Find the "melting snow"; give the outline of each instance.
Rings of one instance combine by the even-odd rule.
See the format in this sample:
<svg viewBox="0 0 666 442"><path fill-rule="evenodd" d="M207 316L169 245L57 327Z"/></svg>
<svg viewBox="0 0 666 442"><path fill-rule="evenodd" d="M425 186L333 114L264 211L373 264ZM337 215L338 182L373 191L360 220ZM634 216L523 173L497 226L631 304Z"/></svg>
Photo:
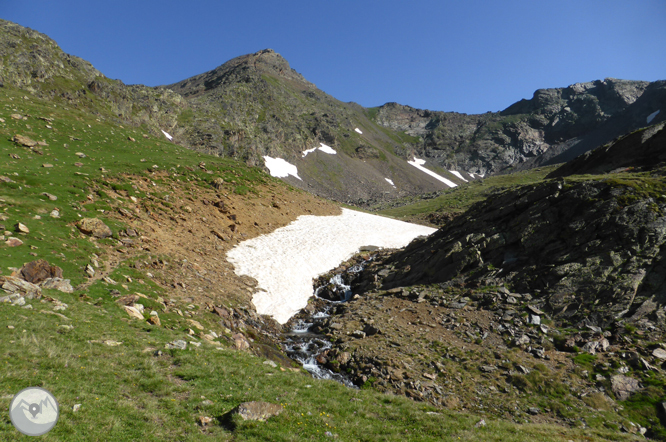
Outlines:
<svg viewBox="0 0 666 442"><path fill-rule="evenodd" d="M322 143L321 142L321 147L320 145L319 150L323 151L324 153L331 154L336 154L336 151L332 148Z"/></svg>
<svg viewBox="0 0 666 442"><path fill-rule="evenodd" d="M462 180L466 182L468 182L469 181L465 179L460 172L451 170L448 172L450 172Z"/></svg>
<svg viewBox="0 0 666 442"><path fill-rule="evenodd" d="M660 112L660 110L658 110L654 112L647 117L647 124L651 123L654 119Z"/></svg>
<svg viewBox="0 0 666 442"><path fill-rule="evenodd" d="M360 134L362 134L362 132L359 128L355 128L355 131Z"/></svg>
<svg viewBox="0 0 666 442"><path fill-rule="evenodd" d="M393 181L388 178L385 178L385 179L389 184L395 188L396 187Z"/></svg>
<svg viewBox="0 0 666 442"><path fill-rule="evenodd" d="M342 208L342 214L338 216L301 216L294 222L271 233L242 242L227 253L227 258L235 267L235 274L248 275L258 280L258 287L264 290L254 294L252 301L259 314L271 315L282 324L306 305L313 292L312 279L332 269L351 256L363 245L372 245L389 248L403 247L416 237L433 233L435 229Z"/></svg>
<svg viewBox="0 0 666 442"><path fill-rule="evenodd" d="M336 151L332 148L320 142L320 146L303 151L302 156L302 157L306 157L308 154L313 152L317 150L319 150L325 153L330 154L336 154Z"/></svg>
<svg viewBox="0 0 666 442"><path fill-rule="evenodd" d="M473 173L469 173L469 176L472 178L474 178L474 174Z"/></svg>
<svg viewBox="0 0 666 442"><path fill-rule="evenodd" d="M170 140L171 142L173 138L170 134L169 134L163 130L162 131L166 138Z"/></svg>
<svg viewBox="0 0 666 442"><path fill-rule="evenodd" d="M298 175L298 171L296 166L291 164L280 158L272 158L269 156L264 156L265 163L270 172L271 176L283 178L291 175L301 180L301 179Z"/></svg>
<svg viewBox="0 0 666 442"><path fill-rule="evenodd" d="M426 161L415 157L413 161L407 163L413 166L425 173L431 176L444 183L450 187L458 187L455 183L423 167Z"/></svg>

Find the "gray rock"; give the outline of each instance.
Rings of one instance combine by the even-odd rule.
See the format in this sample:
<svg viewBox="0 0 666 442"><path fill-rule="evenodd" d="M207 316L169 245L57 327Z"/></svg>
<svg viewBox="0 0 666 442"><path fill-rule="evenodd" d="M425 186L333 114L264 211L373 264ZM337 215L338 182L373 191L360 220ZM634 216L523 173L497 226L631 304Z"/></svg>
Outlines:
<svg viewBox="0 0 666 442"><path fill-rule="evenodd" d="M270 418L278 415L282 413L283 409L281 405L264 402L246 402L239 405L236 412L243 420L260 421L265 421Z"/></svg>
<svg viewBox="0 0 666 442"><path fill-rule="evenodd" d="M655 358L662 360L666 360L666 350L660 348L656 348L652 353Z"/></svg>
<svg viewBox="0 0 666 442"><path fill-rule="evenodd" d="M277 364L273 361L271 360L267 360L263 362L264 365L268 365L274 368L277 368Z"/></svg>
<svg viewBox="0 0 666 442"><path fill-rule="evenodd" d="M494 372L498 369L496 366L488 365L484 365L479 367L480 371L481 371L485 373L490 373Z"/></svg>
<svg viewBox="0 0 666 442"><path fill-rule="evenodd" d="M39 285L43 288L57 290L66 293L72 293L74 290L69 279L55 278L48 278Z"/></svg>
<svg viewBox="0 0 666 442"><path fill-rule="evenodd" d="M540 414L541 410L538 408L534 407L530 407L528 410L528 413L532 415L536 415Z"/></svg>
<svg viewBox="0 0 666 442"><path fill-rule="evenodd" d="M537 315L529 315L529 324L536 325L540 325L541 323L541 317Z"/></svg>
<svg viewBox="0 0 666 442"><path fill-rule="evenodd" d="M611 377L611 386L612 390L616 397L620 400L625 400L629 398L632 394L640 390L642 387L638 380L633 378L622 375L615 375Z"/></svg>
<svg viewBox="0 0 666 442"><path fill-rule="evenodd" d="M176 340L174 341L165 345L166 349L176 349L185 350L187 347L187 342L183 340Z"/></svg>

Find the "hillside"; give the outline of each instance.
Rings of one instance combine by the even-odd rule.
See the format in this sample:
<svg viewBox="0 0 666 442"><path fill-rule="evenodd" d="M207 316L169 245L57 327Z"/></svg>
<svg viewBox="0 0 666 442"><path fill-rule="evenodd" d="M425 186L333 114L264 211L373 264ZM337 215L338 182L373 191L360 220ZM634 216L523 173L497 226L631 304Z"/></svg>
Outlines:
<svg viewBox="0 0 666 442"><path fill-rule="evenodd" d="M445 169L461 170L482 175L511 172L540 166L566 162L585 152L634 130L663 120L666 103L666 82L631 81L608 78L591 82L579 83L563 88L536 90L532 99L519 101L503 111L474 115L416 109L394 103L388 103L374 110L376 121L383 126L402 131L420 139L415 145L415 152Z"/></svg>

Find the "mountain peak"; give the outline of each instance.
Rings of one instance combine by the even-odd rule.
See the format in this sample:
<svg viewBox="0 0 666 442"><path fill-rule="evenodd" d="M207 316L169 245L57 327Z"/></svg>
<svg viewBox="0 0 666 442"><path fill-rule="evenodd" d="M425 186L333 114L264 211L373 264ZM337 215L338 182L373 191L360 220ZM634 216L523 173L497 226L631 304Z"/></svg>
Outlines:
<svg viewBox="0 0 666 442"><path fill-rule="evenodd" d="M249 82L262 75L268 75L298 82L309 87L315 87L312 83L308 82L302 75L290 67L288 61L272 49L268 48L254 53L240 56L228 61L212 70L171 85L167 87L185 96L195 95L218 87L225 84L240 82Z"/></svg>

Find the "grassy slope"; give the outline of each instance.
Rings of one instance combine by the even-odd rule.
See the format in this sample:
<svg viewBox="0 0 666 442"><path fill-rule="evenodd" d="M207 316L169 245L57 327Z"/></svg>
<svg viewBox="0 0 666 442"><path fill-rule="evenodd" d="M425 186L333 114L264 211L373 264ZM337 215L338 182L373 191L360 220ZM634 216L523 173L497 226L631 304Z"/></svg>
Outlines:
<svg viewBox="0 0 666 442"><path fill-rule="evenodd" d="M131 262L121 262L109 277L127 283L129 290L146 294L149 299L142 300L148 310L159 310L161 321L176 325L159 328L129 319L109 294L109 287L102 280L71 294L49 291L44 293L70 306L54 316L51 303L43 300L28 300L32 310L0 303L2 369L0 380L2 406L6 411L13 394L29 386L40 386L53 392L61 405L60 423L43 440L203 440L320 440L326 430L339 435L339 440L531 440L558 441L585 437L589 440L610 440L610 435L594 431L535 425L522 425L488 420L486 427L474 428L480 416L439 410L401 398L383 395L370 390L350 390L335 383L315 381L307 375L265 365L263 359L230 349L225 340L182 351L164 349L165 343L178 339L197 341L187 336L188 322L173 311L163 312L157 298L170 296L167 290L151 282L144 271L132 267ZM216 176L235 181L236 192L252 194L253 185L272 178L236 163L186 151L161 139L143 138L141 130L116 126L82 113L28 97L22 92L5 88L0 99L0 133L0 174L15 182L0 184L0 210L8 219L0 222L10 231L18 220L29 226L31 233L21 237L26 245L10 249L0 242L0 269L3 275L38 257L45 257L77 285L86 279L82 270L94 252L102 257L114 240L90 241L77 233L72 225L80 216L101 215L111 207L103 188L132 188L123 176L130 174L157 181L148 170L169 170L161 179L191 186L194 191ZM262 400L283 404L285 412L265 423L245 423L223 416L243 401ZM48 142L39 155L8 140L17 133ZM0 439L22 440L5 414L0 423ZM223 334L213 315L203 316L203 326ZM204 428L197 424L200 416L212 416L213 422ZM216 174L206 174L196 166L204 160ZM48 213L57 206L62 218L51 218ZM13 120L12 114L30 115L27 120ZM49 201L42 192L58 195L58 201ZM104 340L123 342L117 346L105 345ZM83 405L75 414L71 409L75 404ZM90 194L95 202L82 205ZM161 349L164 355L154 356L154 350ZM20 159L9 158L9 154L18 154ZM50 123L39 117L54 118ZM187 312L186 304L177 307Z"/></svg>

